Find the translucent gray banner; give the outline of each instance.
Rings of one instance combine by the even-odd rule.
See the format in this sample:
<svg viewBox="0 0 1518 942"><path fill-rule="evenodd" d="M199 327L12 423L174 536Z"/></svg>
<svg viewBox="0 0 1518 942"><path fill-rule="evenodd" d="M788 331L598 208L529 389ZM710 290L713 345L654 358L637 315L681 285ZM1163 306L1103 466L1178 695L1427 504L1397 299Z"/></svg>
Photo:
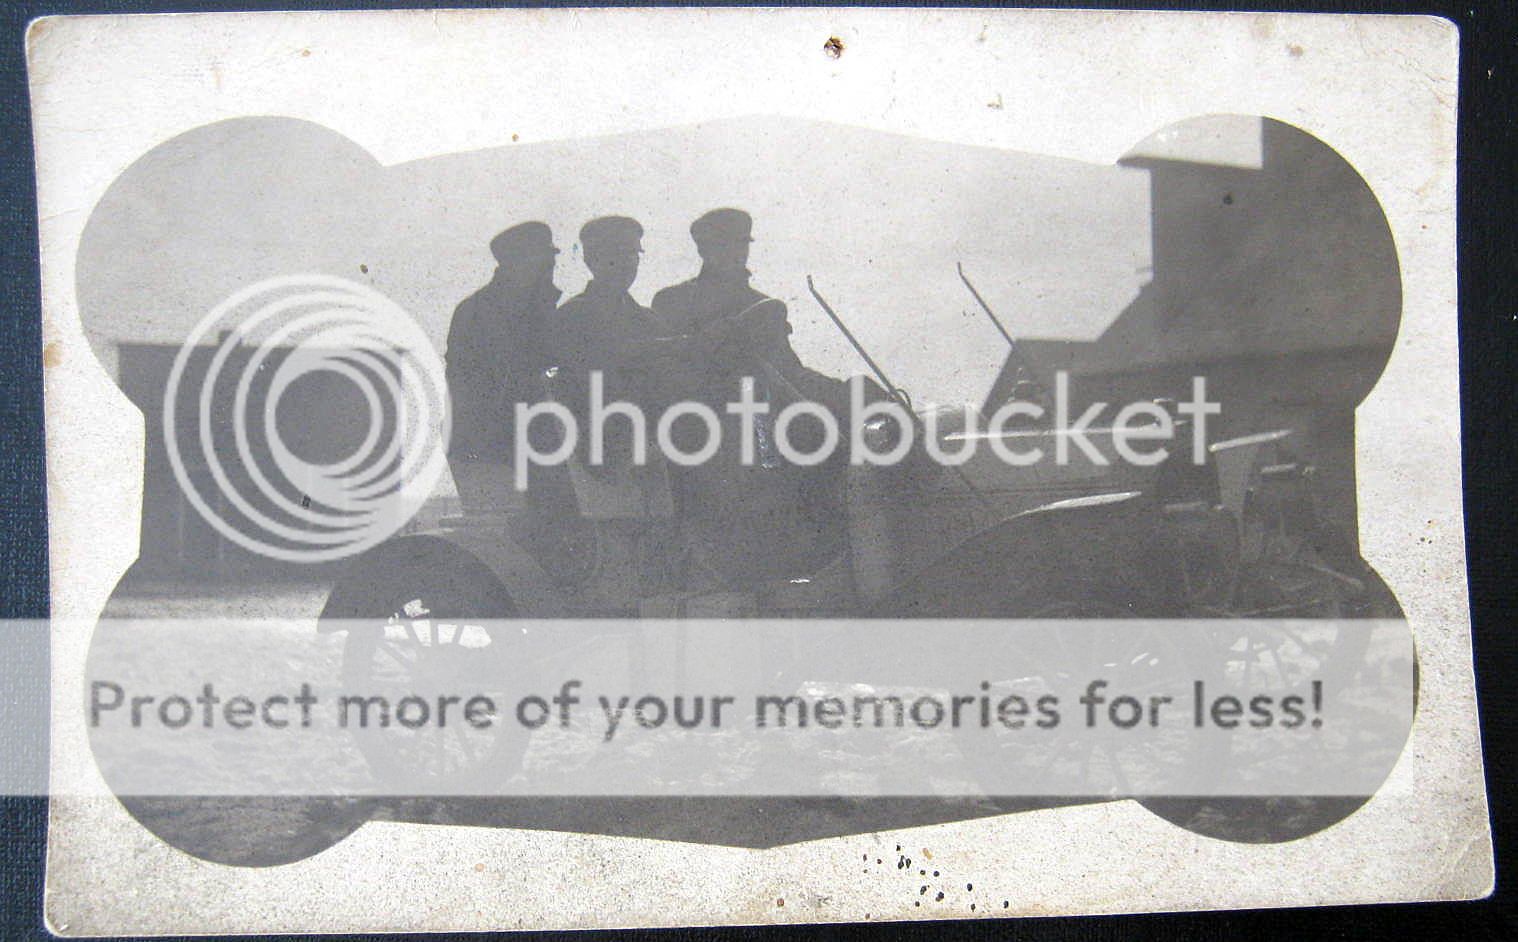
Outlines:
<svg viewBox="0 0 1518 942"><path fill-rule="evenodd" d="M1383 783L1406 741L1415 706L1415 653L1406 622L1372 620L515 620L462 624L406 618L351 623L318 635L309 621L116 619L97 626L79 688L55 690L55 732L83 729L106 787L117 795L790 796L1366 796ZM44 783L6 773L5 792L36 793Z"/></svg>

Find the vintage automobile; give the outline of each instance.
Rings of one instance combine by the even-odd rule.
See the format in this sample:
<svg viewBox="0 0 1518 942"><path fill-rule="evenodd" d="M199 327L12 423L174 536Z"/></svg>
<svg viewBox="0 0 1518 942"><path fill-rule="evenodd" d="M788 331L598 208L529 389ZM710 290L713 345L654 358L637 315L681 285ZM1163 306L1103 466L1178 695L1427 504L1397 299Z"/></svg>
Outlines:
<svg viewBox="0 0 1518 942"><path fill-rule="evenodd" d="M468 676L485 683L538 670L566 652L552 620L606 618L610 637L640 618L1309 619L1401 618L1395 598L1346 536L1322 520L1314 505L1313 467L1293 452L1291 429L1270 429L1209 444L1201 465L1181 446L1159 465L1140 466L1113 455L1113 429L1090 429L1099 458L1076 449L1055 462L1057 429L1036 421L1000 430L1026 451L1042 444L1040 461L1016 466L984 447L963 465L946 466L922 457L921 433L931 430L946 451L986 432L966 431L963 413L913 414L919 440L912 458L891 466L743 467L717 459L715 468L680 469L679 496L670 493L673 470L657 464L618 476L592 475L578 462L569 470L579 512L546 541L519 496L497 514L453 517L437 530L397 537L355 560L334 586L323 612L323 630L345 630L344 683L355 689L415 690ZM1140 802L1163 817L1203 834L1239 840L1287 840L1320 829L1352 812L1365 798L1279 798L1145 798ZM487 751L391 731L360 736L359 745L373 771L393 789L431 791L451 777L508 773L528 749L528 734L496 737ZM1114 658L1150 660L1161 673L1200 659L1268 664L1302 641L1272 628L1245 646L1175 653L1157 627L1110 638ZM784 690L812 681L934 681L935 660L929 651L891 678L853 676L845 658L832 664L814 648L799 662L784 651L761 651L747 667ZM1307 652L1325 675L1355 669L1365 637L1348 632ZM882 799L858 799L876 810L870 828L953 813ZM475 800L460 800L444 820L512 821L528 827L543 802L494 818ZM875 419L860 430L884 450L904 432L889 419ZM631 672L654 677L659 669L635 639L624 639ZM1030 365L1012 396L1035 403L1046 391ZM1005 771L991 757L977 767L993 800ZM1003 810L1063 803L1022 798L995 801ZM874 396L911 403L881 375ZM620 811L587 829L627 828ZM1188 421L1162 402L1182 438ZM690 839L732 840L720 831ZM399 813L430 821L432 810Z"/></svg>
<svg viewBox="0 0 1518 942"><path fill-rule="evenodd" d="M983 447L962 465L946 466L925 456L929 429L948 452L975 436L962 413L935 414L911 411L915 450L897 465L743 466L724 454L696 469L659 465L599 474L571 461L572 512L549 521L506 485L498 512L460 515L434 530L399 535L350 560L326 594L318 627L343 634L340 689L370 693L509 689L525 680L564 676L562 666L593 655L653 688L680 690L682 652L652 649L638 626L676 622L726 626L727 662L771 690L797 690L820 684L940 684L964 652L937 650L932 622L970 619L1014 630L1063 634L1059 627L1109 619L1117 629L1099 639L1106 663L1142 664L1159 681L1175 681L1200 667L1261 678L1302 663L1323 678L1350 679L1361 667L1367 634L1334 628L1310 638L1279 625L1315 621L1331 626L1401 618L1398 602L1345 533L1325 521L1316 504L1314 468L1293 447L1293 429L1270 428L1209 443L1202 464L1183 446L1155 466L1113 459L1113 429L1088 429L1096 457L1076 447L1058 462L1058 428L1034 421L1000 430L1025 452L1041 445L1042 460L1018 465ZM396 725L351 734L372 789L283 793L157 797L126 782L144 763L129 741L96 740L96 758L129 812L162 839L204 859L259 867L318 854L372 819L564 830L757 847L1064 805L1130 800L1195 834L1236 841L1277 842L1312 834L1353 813L1372 794L1226 795L1038 792L992 750L961 750L977 797L942 797L918 782L896 783L882 794L688 796L496 794L477 786L514 775L530 756L534 734L504 727L479 736L428 736ZM786 619L807 641L850 619L867 626L904 618L926 626L910 659L862 670L845 645L739 645L751 619ZM144 655L145 636L125 622L95 640L92 658L175 668L188 654ZM1383 725L1370 779L1389 774L1412 720L1406 709ZM244 749L228 755L213 738L205 774L246 778L215 766L234 759L265 778L279 771ZM1231 761L1198 739L1165 758L1205 773ZM859 432L885 451L905 430L890 418L865 422ZM1197 635L1178 645L1174 626L1221 621L1259 629ZM1036 402L1045 394L1035 366L1009 387L1013 401ZM263 641L265 670L281 673L280 641ZM880 374L873 397L911 403ZM1052 677L1067 668L1056 659L1040 667ZM1173 423L1182 441L1188 428L1184 414Z"/></svg>
<svg viewBox="0 0 1518 942"><path fill-rule="evenodd" d="M1011 466L986 453L955 471L916 461L897 468L731 471L687 481L620 482L573 470L573 507L546 536L518 501L399 537L346 564L292 565L239 550L190 509L160 440L168 370L178 343L112 343L122 310L158 311L187 331L212 297L183 291L183 272L209 272L207 257L228 260L222 278L197 278L198 288L244 286L251 243L268 270L403 271L418 257L410 227L362 225L322 204L301 226L271 211L259 243L225 220L248 201L266 205L271 181L300 166L290 154L315 154L335 193L356 186L353 207L389 207L373 186L415 187L412 164L372 179L370 154L320 126L277 118L238 119L194 130L146 155L93 210L80 250L80 316L103 364L119 358L118 384L146 419L140 556L117 587L89 649L97 674L117 675L128 660L156 680L157 669L211 671L185 652L200 628L189 616L155 653L130 614L205 614L225 602L216 586L263 594L274 578L322 586L322 598L228 607L229 612L290 613L342 634L300 638L312 649L345 648L341 683L406 687L477 676L497 679L573 657L555 620L595 617L608 627L595 649L650 677L668 666L625 635L640 621L778 616L824 626L837 619L1077 618L1226 620L1398 618L1398 601L1361 557L1356 528L1355 409L1374 386L1396 343L1402 296L1395 241L1374 192L1329 145L1279 121L1214 114L1161 130L1101 174L1149 197L1150 264L1136 270L1148 280L1120 313L1101 303L1069 312L1060 334L1095 336L1093 342L1018 341L1047 370L1083 360L1106 372L1111 396L1131 403L1182 392L1172 373L1201 369L1230 388L1237 426L1211 444L1205 464ZM143 762L92 737L97 764L130 813L162 839L206 859L261 866L314 855L371 818L548 828L760 846L1069 803L1074 799L999 798L998 764L983 768L986 802L860 797L843 800L502 798L402 801L264 794L241 798L132 791L118 780ZM1197 798L1139 798L1144 807L1195 832L1233 840L1284 841L1317 831L1352 813L1364 797ZM1302 655L1352 671L1359 660L1353 633L1325 645L1262 629L1250 644L1182 650L1183 658L1269 671L1277 655ZM395 794L459 772L462 756L417 754L402 737L361 739L355 762ZM846 662L736 649L731 661L774 682L853 681ZM518 173L463 173L445 161L437 207L506 205L523 178ZM294 409L304 432L341 454L362 413L312 394ZM761 175L842 166L808 121L779 127L797 164L754 163ZM976 178L975 204L1016 205L1027 182L1022 156L1002 155ZM785 196L809 258L829 259L837 227L803 222L834 204L799 186ZM945 202L946 246L984 245L982 259L1021 279L1020 262L981 238L982 217ZM288 678L298 642L243 637L215 651L217 668L262 651L270 673ZM1010 356L986 404L1040 395ZM1111 641L1115 654L1154 655L1168 639L1139 631ZM589 142L566 178L600 179L606 161ZM212 172L256 189L209 200L203 182ZM958 174L962 155L934 145L921 166ZM936 647L929 641L903 673L931 681ZM521 762L528 743L510 739L491 753L503 769ZM154 265L122 263L120 245L151 246ZM1074 225L1097 226L1112 214L1099 200L1097 216L1071 212ZM1010 431L1026 444L1058 434L1036 425ZM1213 153L1217 141L1249 143L1253 157ZM945 439L968 433L940 414L935 426ZM878 179L884 193L913 177L892 171ZM230 750L211 758L256 763L260 757ZM200 154L208 172L176 172ZM906 401L877 374L877 393ZM350 235L365 229L385 235L377 244ZM889 440L894 430L884 424L863 431ZM441 622L479 629L432 633ZM158 581L176 587L163 606ZM440 226L461 239L470 227Z"/></svg>

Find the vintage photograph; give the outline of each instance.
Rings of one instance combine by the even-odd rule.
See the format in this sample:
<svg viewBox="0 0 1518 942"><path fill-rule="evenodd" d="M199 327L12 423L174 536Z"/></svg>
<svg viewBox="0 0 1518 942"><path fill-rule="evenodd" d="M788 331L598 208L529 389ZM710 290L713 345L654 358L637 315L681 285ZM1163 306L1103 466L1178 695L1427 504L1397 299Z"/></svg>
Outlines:
<svg viewBox="0 0 1518 942"><path fill-rule="evenodd" d="M54 578L54 732L48 918L55 933L526 928L961 918L1482 896L1492 879L1462 577L1454 343L1452 39L1421 18L934 11L602 11L46 18L29 33L47 310ZM524 857L555 862L566 899L515 906L485 899L498 865ZM357 867L457 885L429 906L410 893L316 902ZM717 70L675 50L737 28L756 44ZM158 867L136 907L82 892L87 881ZM96 133L117 95L171 95L196 90ZM1333 74L1349 48L1401 110L1368 128L1384 91ZM943 38L964 61L936 73L913 29ZM638 865L678 858L694 886L673 890ZM1205 39L1202 63L1159 63L1159 51ZM1241 75L1195 85L1210 56ZM459 92L449 76L489 56L474 85ZM1033 112L1038 96L1104 105ZM99 134L122 141L87 159L76 148ZM147 43L165 60L152 70L126 53ZM1102 114L1137 101L1122 135ZM768 64L752 89L741 83L750 54ZM674 102L666 71L697 90ZM1016 848L1046 871L1030 884ZM1042 62L1070 68L1030 85ZM1356 848L1398 846L1377 864ZM1104 64L1078 50L1122 49Z"/></svg>

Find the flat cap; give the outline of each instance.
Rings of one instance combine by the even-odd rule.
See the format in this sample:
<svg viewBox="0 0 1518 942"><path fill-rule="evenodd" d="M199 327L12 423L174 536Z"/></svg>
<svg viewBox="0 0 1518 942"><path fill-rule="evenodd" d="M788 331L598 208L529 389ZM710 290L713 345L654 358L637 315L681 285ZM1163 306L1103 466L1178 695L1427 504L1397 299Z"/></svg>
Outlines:
<svg viewBox="0 0 1518 942"><path fill-rule="evenodd" d="M557 254L558 250L553 244L552 232L545 223L534 221L519 224L506 229L491 240L490 249L492 254L498 262L506 262L516 258L549 252Z"/></svg>
<svg viewBox="0 0 1518 942"><path fill-rule="evenodd" d="M582 246L588 251L598 248L626 247L640 249L644 229L637 220L623 216L606 216L590 220L581 229L579 235Z"/></svg>
<svg viewBox="0 0 1518 942"><path fill-rule="evenodd" d="M691 236L698 245L708 241L751 241L752 219L748 213L741 210L730 208L720 208L705 213L693 222L690 227Z"/></svg>

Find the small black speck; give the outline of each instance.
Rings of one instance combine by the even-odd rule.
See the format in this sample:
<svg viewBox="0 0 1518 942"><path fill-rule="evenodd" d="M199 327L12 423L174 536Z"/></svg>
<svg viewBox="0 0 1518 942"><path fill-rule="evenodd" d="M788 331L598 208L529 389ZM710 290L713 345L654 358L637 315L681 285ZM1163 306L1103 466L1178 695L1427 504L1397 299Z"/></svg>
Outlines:
<svg viewBox="0 0 1518 942"><path fill-rule="evenodd" d="M902 850L901 845L895 845L895 849L898 853Z"/></svg>
<svg viewBox="0 0 1518 942"><path fill-rule="evenodd" d="M914 901L914 907L920 907L921 904L920 901Z"/></svg>
<svg viewBox="0 0 1518 942"><path fill-rule="evenodd" d="M920 870L919 873L922 877L927 875L927 871L925 870Z"/></svg>
<svg viewBox="0 0 1518 942"><path fill-rule="evenodd" d="M369 270L366 264L360 264L359 268L360 268L361 273L367 274Z"/></svg>
<svg viewBox="0 0 1518 942"><path fill-rule="evenodd" d="M1222 201L1224 205L1233 205L1234 199L1231 193L1226 193L1223 197Z"/></svg>
<svg viewBox="0 0 1518 942"><path fill-rule="evenodd" d="M920 889L920 895L925 895L929 888L927 885L923 885Z"/></svg>
<svg viewBox="0 0 1518 942"><path fill-rule="evenodd" d="M937 877L938 875L939 877L940 873L938 870L934 870L936 871L933 871L933 876Z"/></svg>
<svg viewBox="0 0 1518 942"><path fill-rule="evenodd" d="M1008 900L1004 900L1003 904L1003 908L1005 909L1009 908L1010 904Z"/></svg>
<svg viewBox="0 0 1518 942"><path fill-rule="evenodd" d="M935 901L943 901L945 894L940 891L935 895Z"/></svg>
<svg viewBox="0 0 1518 942"><path fill-rule="evenodd" d="M973 889L973 884L971 883L967 883L966 886L966 890L968 891L972 891Z"/></svg>
<svg viewBox="0 0 1518 942"><path fill-rule="evenodd" d="M976 904L972 903L970 907L971 911L975 911L976 909Z"/></svg>
<svg viewBox="0 0 1518 942"><path fill-rule="evenodd" d="M882 863L882 859L878 858L874 861L877 865Z"/></svg>

